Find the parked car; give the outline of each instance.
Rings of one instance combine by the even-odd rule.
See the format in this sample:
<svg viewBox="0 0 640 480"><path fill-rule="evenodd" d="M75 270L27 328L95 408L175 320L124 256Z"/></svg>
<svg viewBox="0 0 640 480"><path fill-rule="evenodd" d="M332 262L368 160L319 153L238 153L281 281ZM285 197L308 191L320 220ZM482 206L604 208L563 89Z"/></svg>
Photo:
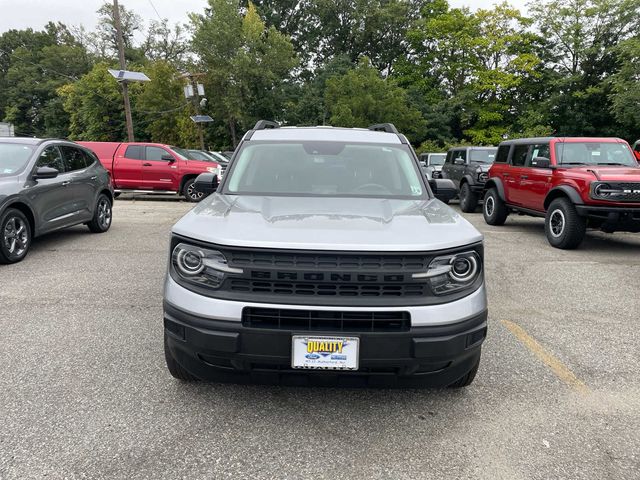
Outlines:
<svg viewBox="0 0 640 480"><path fill-rule="evenodd" d="M583 240L587 228L596 228L606 232L625 231L640 232L640 169L627 142L617 138L527 138L500 143L495 164L491 167L487 183L483 209L486 222L491 225L503 225L511 211L545 218L545 233L550 244L556 248L569 249L578 247Z"/></svg>
<svg viewBox="0 0 640 480"><path fill-rule="evenodd" d="M181 380L320 382L462 387L471 384L476 374L487 327L487 304L483 271L483 237L469 222L437 199L420 171L418 160L406 138L390 124L371 126L370 130L322 127L278 128L274 122L261 121L245 135L219 188L173 226L164 296L165 358L170 374ZM217 177L204 173L196 183L210 182L217 188ZM451 180L434 180L433 185L454 188Z"/></svg>
<svg viewBox="0 0 640 480"><path fill-rule="evenodd" d="M189 159L194 160L204 161L218 163L216 159L209 153L201 150L191 149L184 150L183 156L185 156Z"/></svg>
<svg viewBox="0 0 640 480"><path fill-rule="evenodd" d="M487 178L489 169L494 161L497 149L494 147L457 147L449 150L441 174L443 178L447 178L453 180L458 189L458 194L460 201L460 207L463 212L474 212L476 209L484 191L484 185Z"/></svg>
<svg viewBox="0 0 640 480"><path fill-rule="evenodd" d="M221 170L221 174L224 175L230 159L231 157L227 157L226 155L221 152L209 151L208 153L215 158L218 163L220 164Z"/></svg>
<svg viewBox="0 0 640 480"><path fill-rule="evenodd" d="M103 165L111 174L117 195L123 192L150 193L168 193L182 195L188 200L194 202L200 201L203 195L193 187L194 180L200 173L209 172L221 175L221 169L217 163L190 159L186 150L162 144L146 143L87 142L77 142L95 152Z"/></svg>
<svg viewBox="0 0 640 480"><path fill-rule="evenodd" d="M33 238L46 233L79 224L86 224L93 233L104 233L111 227L112 215L113 191L109 175L93 153L70 141L7 137L0 139L0 263L14 263L23 260L28 252Z"/></svg>
<svg viewBox="0 0 640 480"><path fill-rule="evenodd" d="M433 178L440 178L440 173L444 164L446 157L446 153L424 153L419 156L420 163L427 178L429 180Z"/></svg>
<svg viewBox="0 0 640 480"><path fill-rule="evenodd" d="M638 140L634 143L633 148L633 152L637 161L640 163L640 140Z"/></svg>

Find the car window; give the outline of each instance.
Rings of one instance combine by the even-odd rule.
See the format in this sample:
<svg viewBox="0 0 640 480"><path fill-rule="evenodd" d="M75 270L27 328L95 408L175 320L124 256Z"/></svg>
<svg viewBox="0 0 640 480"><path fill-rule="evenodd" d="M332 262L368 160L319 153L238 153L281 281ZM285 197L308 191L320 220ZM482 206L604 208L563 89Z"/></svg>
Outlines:
<svg viewBox="0 0 640 480"><path fill-rule="evenodd" d="M460 158L466 162L467 156L467 151L465 150L456 150L454 154L454 159Z"/></svg>
<svg viewBox="0 0 640 480"><path fill-rule="evenodd" d="M453 162L454 157L453 155L454 151L451 150L447 152L447 156L445 162L445 164L452 164Z"/></svg>
<svg viewBox="0 0 640 480"><path fill-rule="evenodd" d="M510 145L503 145L498 148L497 153L495 159L495 163L507 163L508 159L509 152L511 147Z"/></svg>
<svg viewBox="0 0 640 480"><path fill-rule="evenodd" d="M392 145L332 142L310 142L284 143L250 143L243 146L229 175L226 192L232 194L312 196L345 196L391 198L403 197L412 198L424 197L425 192L409 148L405 146Z"/></svg>
<svg viewBox="0 0 640 480"><path fill-rule="evenodd" d="M66 171L73 171L85 169L87 166L87 159L83 151L77 148L65 145L58 146L61 151L65 162L66 167Z"/></svg>
<svg viewBox="0 0 640 480"><path fill-rule="evenodd" d="M61 173L65 172L65 168L62 156L57 146L49 146L42 152L38 159L36 163L36 168L44 167L55 168Z"/></svg>
<svg viewBox="0 0 640 480"><path fill-rule="evenodd" d="M512 166L524 166L526 162L529 150L529 145L516 145L513 152L512 157Z"/></svg>
<svg viewBox="0 0 640 480"><path fill-rule="evenodd" d="M132 145L128 146L125 152L125 158L133 159L144 160L144 147L139 145Z"/></svg>
<svg viewBox="0 0 640 480"><path fill-rule="evenodd" d="M445 158L445 154L431 154L429 157L429 165L434 166L439 166L444 164Z"/></svg>
<svg viewBox="0 0 640 480"><path fill-rule="evenodd" d="M541 144L533 145L526 161L526 166L531 166L531 162L537 157L540 157L550 159L550 147L548 143L544 143L546 144Z"/></svg>
<svg viewBox="0 0 640 480"><path fill-rule="evenodd" d="M636 166L637 163L628 147L626 143L610 142L560 142L556 144L556 158L558 165L572 166L589 165Z"/></svg>
<svg viewBox="0 0 640 480"><path fill-rule="evenodd" d="M170 154L162 148L158 147L146 146L146 161L167 161L161 158Z"/></svg>
<svg viewBox="0 0 640 480"><path fill-rule="evenodd" d="M24 145L12 143L0 143L0 177L14 175L22 171L28 163L33 153L33 147L29 145Z"/></svg>
<svg viewBox="0 0 640 480"><path fill-rule="evenodd" d="M494 161L496 153L497 148L485 148L481 149L479 148L475 148L470 151L469 158L471 162L486 164L492 164Z"/></svg>

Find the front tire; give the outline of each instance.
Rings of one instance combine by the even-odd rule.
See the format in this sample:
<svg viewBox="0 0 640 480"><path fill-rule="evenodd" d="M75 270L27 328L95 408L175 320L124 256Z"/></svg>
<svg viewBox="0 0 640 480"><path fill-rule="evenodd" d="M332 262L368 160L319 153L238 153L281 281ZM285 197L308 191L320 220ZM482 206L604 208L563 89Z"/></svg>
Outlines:
<svg viewBox="0 0 640 480"><path fill-rule="evenodd" d="M475 212L479 202L478 195L472 191L469 184L466 182L461 186L460 193L460 207L463 212L467 213L471 213Z"/></svg>
<svg viewBox="0 0 640 480"><path fill-rule="evenodd" d="M183 188L183 194L186 199L190 202L196 203L200 201L204 198L204 194L196 190L195 185L195 178L187 180Z"/></svg>
<svg viewBox="0 0 640 480"><path fill-rule="evenodd" d="M453 383L448 386L448 388L456 389L461 388L468 386L472 384L475 378L479 368L480 362L480 356L477 361L471 370L462 377Z"/></svg>
<svg viewBox="0 0 640 480"><path fill-rule="evenodd" d="M578 214L576 209L572 202L566 198L559 198L552 201L546 213L545 220L545 233L549 242L553 247L561 249L576 249L582 242L586 233L586 219Z"/></svg>
<svg viewBox="0 0 640 480"><path fill-rule="evenodd" d="M19 262L25 258L31 245L32 236L31 227L27 218L20 210L9 208L0 218L0 263L6 264L10 264Z"/></svg>
<svg viewBox="0 0 640 480"><path fill-rule="evenodd" d="M165 332L164 339L164 347L165 359L167 367L171 375L175 378L182 381L189 382L198 381L199 379L184 369L175 359L171 353L168 344L167 335Z"/></svg>
<svg viewBox="0 0 640 480"><path fill-rule="evenodd" d="M505 203L503 202L495 188L491 188L485 193L483 205L483 215L486 223L490 225L499 226L503 225L508 217L509 212Z"/></svg>
<svg viewBox="0 0 640 480"><path fill-rule="evenodd" d="M91 232L96 233L103 233L109 230L112 220L112 202L106 194L100 194L97 201L96 206L92 220L87 225Z"/></svg>

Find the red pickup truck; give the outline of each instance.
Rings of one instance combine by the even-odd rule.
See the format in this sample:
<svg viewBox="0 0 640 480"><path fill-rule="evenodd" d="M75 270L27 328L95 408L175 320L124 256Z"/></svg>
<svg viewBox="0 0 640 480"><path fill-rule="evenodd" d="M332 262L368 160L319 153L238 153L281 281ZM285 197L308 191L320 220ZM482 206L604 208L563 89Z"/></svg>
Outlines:
<svg viewBox="0 0 640 480"><path fill-rule="evenodd" d="M193 184L197 176L202 173L208 172L220 175L221 169L218 163L191 159L188 152L182 149L163 144L149 143L87 142L76 142L93 151L110 174L117 194L121 192L156 193L171 193L182 195L189 201L196 202L203 198L203 194L195 189Z"/></svg>

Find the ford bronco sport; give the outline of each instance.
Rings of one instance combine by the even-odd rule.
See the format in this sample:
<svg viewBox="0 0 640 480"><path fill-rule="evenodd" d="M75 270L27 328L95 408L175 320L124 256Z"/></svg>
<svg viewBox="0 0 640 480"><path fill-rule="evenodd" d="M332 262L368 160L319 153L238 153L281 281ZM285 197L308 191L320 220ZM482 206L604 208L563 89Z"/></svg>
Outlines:
<svg viewBox="0 0 640 480"><path fill-rule="evenodd" d="M587 227L599 229L606 232L625 231L640 232L640 169L627 142L614 138L529 138L502 142L499 147L495 163L490 170L485 193L483 210L485 221L491 225L503 225L511 211L545 218L545 230L548 242L556 248L569 249L578 247L584 238Z"/></svg>
<svg viewBox="0 0 640 480"><path fill-rule="evenodd" d="M272 122L261 121L245 135L215 193L204 200L173 227L164 296L165 358L170 373L178 379L273 383L410 386L467 386L475 377L487 328L487 306L483 268L483 237L469 222L437 199L421 173L418 160L407 140L390 123L363 129L320 127L280 127ZM204 173L198 185L215 176Z"/></svg>
<svg viewBox="0 0 640 480"><path fill-rule="evenodd" d="M453 180L458 188L461 211L469 213L475 211L484 191L484 185L487 178L489 169L494 161L497 148L493 147L458 147L449 150L442 170L441 177Z"/></svg>

